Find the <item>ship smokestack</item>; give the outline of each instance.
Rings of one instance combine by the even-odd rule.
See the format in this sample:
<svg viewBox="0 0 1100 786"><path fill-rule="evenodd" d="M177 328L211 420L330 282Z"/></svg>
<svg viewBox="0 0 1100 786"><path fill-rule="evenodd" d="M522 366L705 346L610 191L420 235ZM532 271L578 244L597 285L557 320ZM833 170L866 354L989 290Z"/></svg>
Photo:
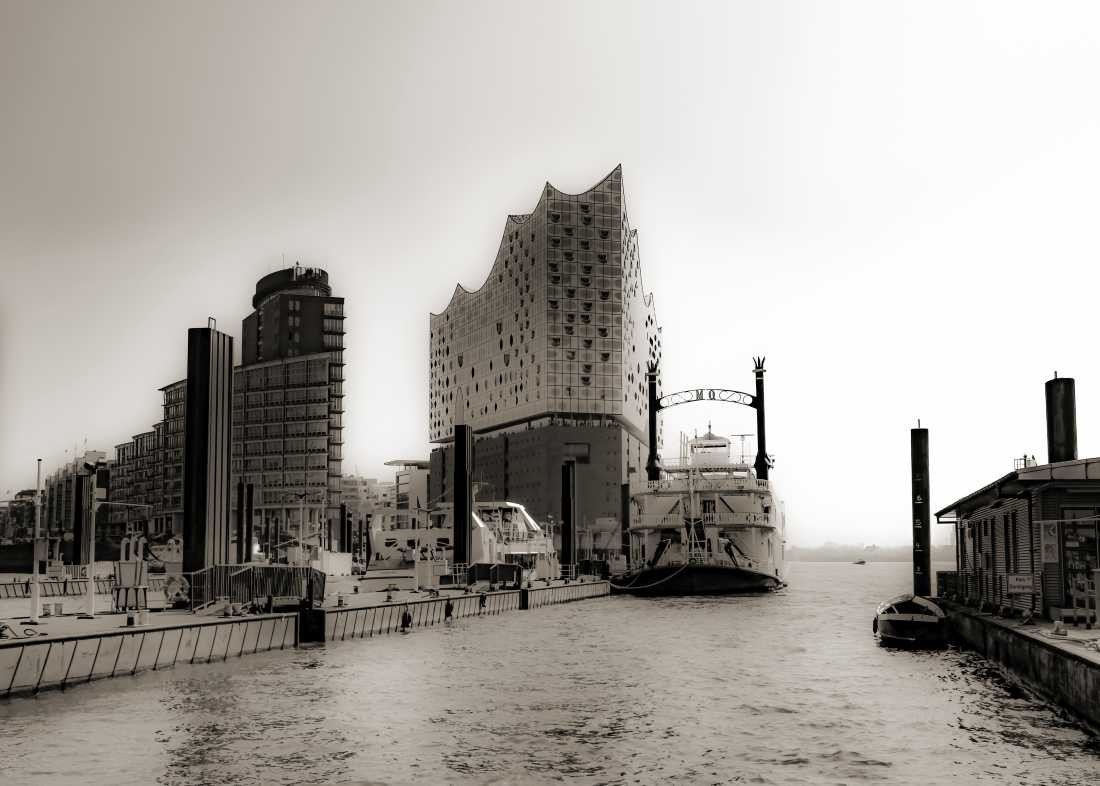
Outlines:
<svg viewBox="0 0 1100 786"><path fill-rule="evenodd" d="M1049 463L1071 461L1077 459L1075 399L1075 382L1073 378L1059 378L1056 371L1054 377L1045 383L1047 441Z"/></svg>

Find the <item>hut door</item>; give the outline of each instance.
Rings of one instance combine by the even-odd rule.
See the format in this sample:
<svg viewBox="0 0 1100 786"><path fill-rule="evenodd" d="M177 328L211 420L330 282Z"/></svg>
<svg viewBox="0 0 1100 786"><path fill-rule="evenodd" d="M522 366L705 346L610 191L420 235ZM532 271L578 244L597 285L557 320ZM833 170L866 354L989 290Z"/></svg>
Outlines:
<svg viewBox="0 0 1100 786"><path fill-rule="evenodd" d="M1087 597L1088 583L1093 576L1092 571L1100 567L1100 555L1098 549L1096 510L1089 508L1063 510L1063 518L1067 520L1063 524L1063 575L1066 607L1088 605ZM1074 519L1092 519L1075 523Z"/></svg>

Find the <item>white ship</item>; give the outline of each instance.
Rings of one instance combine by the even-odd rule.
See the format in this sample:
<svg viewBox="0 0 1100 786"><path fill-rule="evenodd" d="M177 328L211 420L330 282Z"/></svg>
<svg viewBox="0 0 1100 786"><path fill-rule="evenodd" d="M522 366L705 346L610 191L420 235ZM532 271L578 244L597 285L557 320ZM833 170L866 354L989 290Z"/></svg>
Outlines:
<svg viewBox="0 0 1100 786"><path fill-rule="evenodd" d="M506 564L521 566L524 579L558 578L561 572L551 533L535 521L521 504L507 501L480 501L473 504L470 563L486 565ZM369 566L371 570L411 568L418 561L430 561L450 564L453 560L453 506L446 503L418 516L412 511L390 510L378 517L377 529L372 523L371 537L374 552Z"/></svg>
<svg viewBox="0 0 1100 786"><path fill-rule="evenodd" d="M701 437L681 441L680 461L665 462L660 480L647 482L646 488L632 495L631 523L629 528L632 570L615 578L612 587L617 592L648 596L685 595L712 595L773 590L783 586L784 540L784 513L772 481L757 478L755 470L742 453L738 461L730 457L730 439L709 432Z"/></svg>

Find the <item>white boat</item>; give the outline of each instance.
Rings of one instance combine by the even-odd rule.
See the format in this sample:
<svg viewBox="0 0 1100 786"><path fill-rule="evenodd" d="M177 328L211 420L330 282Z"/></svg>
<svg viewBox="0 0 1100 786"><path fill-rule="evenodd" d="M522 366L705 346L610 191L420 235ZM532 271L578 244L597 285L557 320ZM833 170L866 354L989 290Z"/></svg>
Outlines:
<svg viewBox="0 0 1100 786"><path fill-rule="evenodd" d="M471 527L471 548L469 559L470 565L518 565L524 579L559 578L561 572L551 533L535 521L521 504L508 501L480 501L474 503ZM377 530L372 524L372 547L374 551L368 570L412 568L417 562L431 562L440 564L453 562L453 504L441 504L426 515L398 515L380 517ZM389 511L398 514L409 511Z"/></svg>
<svg viewBox="0 0 1100 786"><path fill-rule="evenodd" d="M945 613L937 604L926 598L906 593L886 601L878 607L873 623L873 631L883 644L898 646L941 647L947 643L947 622Z"/></svg>
<svg viewBox="0 0 1100 786"><path fill-rule="evenodd" d="M647 482L645 489L633 494L629 532L632 569L613 580L613 591L646 596L689 595L711 595L774 590L783 586L784 546L784 513L772 481L760 479L743 455L736 461L730 455L730 439L709 432L692 440L681 439L681 460L663 463L661 479Z"/></svg>

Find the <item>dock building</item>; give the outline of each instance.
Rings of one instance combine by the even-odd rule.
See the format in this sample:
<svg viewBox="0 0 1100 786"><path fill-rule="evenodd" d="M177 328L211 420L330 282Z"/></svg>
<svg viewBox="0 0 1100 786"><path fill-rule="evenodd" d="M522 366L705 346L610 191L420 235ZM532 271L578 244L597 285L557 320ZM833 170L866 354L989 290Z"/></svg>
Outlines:
<svg viewBox="0 0 1100 786"><path fill-rule="evenodd" d="M1074 379L1057 377L1046 384L1048 463L1042 465L1027 455L1016 460L1014 470L936 512L937 522L954 525L956 545L956 573L947 577L947 590L971 605L1056 619L1091 606L1100 564L1100 539L1097 531L1100 518L1100 458L1077 459Z"/></svg>
<svg viewBox="0 0 1100 786"><path fill-rule="evenodd" d="M562 464L575 466L576 522L581 530L604 523L618 529L628 517L629 485L633 479L643 481L648 444L646 366L661 362L661 337L652 296L644 291L637 231L631 227L625 206L622 171L619 165L596 185L580 194L566 194L547 182L532 213L507 217L498 251L484 284L472 292L458 284L445 310L430 316L428 433L437 446L431 453L429 499L453 502L454 481L453 438L455 425L469 426L475 438L472 478L482 499L506 499L522 503L536 519L562 521Z"/></svg>

